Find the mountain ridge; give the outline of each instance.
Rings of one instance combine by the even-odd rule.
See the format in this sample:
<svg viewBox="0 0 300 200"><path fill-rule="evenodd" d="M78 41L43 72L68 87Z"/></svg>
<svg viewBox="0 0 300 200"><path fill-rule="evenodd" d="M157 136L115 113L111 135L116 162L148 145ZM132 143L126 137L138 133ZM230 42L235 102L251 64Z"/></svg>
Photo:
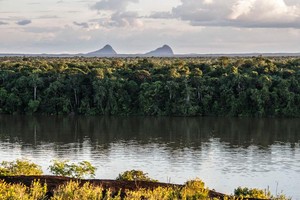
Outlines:
<svg viewBox="0 0 300 200"><path fill-rule="evenodd" d="M174 54L172 48L166 44L154 50L144 53L131 54L121 53L116 52L111 45L107 44L102 48L98 50L86 53L79 53L75 54L69 53L40 53L0 53L0 57L22 57L26 56L31 57L118 57L122 58L127 57L179 57L177 58L186 57L220 57L224 56L229 57L250 57L255 56L278 57L300 57L300 53L259 53L255 52L249 53L194 53L178 54Z"/></svg>

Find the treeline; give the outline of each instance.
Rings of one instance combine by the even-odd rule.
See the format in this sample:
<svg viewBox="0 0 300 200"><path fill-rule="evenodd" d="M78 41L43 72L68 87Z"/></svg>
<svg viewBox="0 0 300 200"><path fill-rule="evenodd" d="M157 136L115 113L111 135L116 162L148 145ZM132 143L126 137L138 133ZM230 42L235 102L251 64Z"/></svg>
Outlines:
<svg viewBox="0 0 300 200"><path fill-rule="evenodd" d="M268 116L291 117L300 117L300 58L266 58L262 57L244 58L129 58L37 58L20 57L16 58L0 58L0 113L11 114L28 114L37 113L58 115L63 114L102 115L159 115L182 116L248 116L263 117Z"/></svg>

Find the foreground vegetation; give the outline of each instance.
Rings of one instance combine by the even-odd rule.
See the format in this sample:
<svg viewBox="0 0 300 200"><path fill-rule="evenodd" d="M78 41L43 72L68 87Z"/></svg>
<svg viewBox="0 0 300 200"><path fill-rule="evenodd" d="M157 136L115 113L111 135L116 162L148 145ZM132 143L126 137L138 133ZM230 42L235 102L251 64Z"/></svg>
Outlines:
<svg viewBox="0 0 300 200"><path fill-rule="evenodd" d="M31 186L26 186L22 184L9 184L1 180L0 181L0 199L27 200L52 199L53 200L99 200L103 199L110 200L119 200L123 199L130 200L183 200L212 199L209 195L209 191L201 180L197 179L186 182L182 187L157 187L153 189L146 189L142 187L135 190L125 189L116 190L109 188L109 189L86 182L87 183L82 184L78 181L71 181L58 187L50 192L47 187L47 184L42 184L38 181L32 182ZM214 199L226 199L230 200L241 199L267 199L282 200L289 199L282 195L273 196L270 193L263 190L243 188L239 188L235 190L235 195L226 195L218 198L214 196Z"/></svg>
<svg viewBox="0 0 300 200"><path fill-rule="evenodd" d="M16 114L14 113L29 114L35 113L52 114L113 115L165 115L188 116L210 115L219 116L263 116L300 117L300 66L300 58L266 58L262 57L246 58L149 58L65 58L25 58L0 58L0 113Z"/></svg>
<svg viewBox="0 0 300 200"><path fill-rule="evenodd" d="M133 191L132 190L116 191L108 189L108 190L100 186L95 186L91 184L87 183L80 185L80 183L72 181L64 185L59 186L58 188L54 190L49 199L58 200L99 200L104 199L108 200L112 199L117 200L121 199L136 200L145 199L149 200L182 199L208 199L208 190L202 187L202 182L196 181L191 181L186 184L183 188L163 188L159 187L153 190L147 189L140 189ZM20 184L8 184L0 180L0 199L10 199L35 200L42 199L46 198L47 189L46 185L42 186L39 182L33 182L30 188Z"/></svg>
<svg viewBox="0 0 300 200"><path fill-rule="evenodd" d="M49 199L58 200L99 200L104 199L108 200L112 199L117 200L121 199L136 200L146 199L149 200L187 200L208 199L213 197L208 194L211 192L200 179L195 179L187 182L182 186L171 185L167 187L145 188L141 186L136 186L136 190L123 188L119 189L113 188L105 188L100 185L96 185L89 182L81 183L80 179L76 179L55 188L54 190L47 187L47 183L42 183L37 180L33 181L30 186L21 184L13 184L7 183L1 179L5 176L25 175L26 176L42 174L41 167L27 160L15 160L17 161L8 162L4 161L0 164L0 199L9 199L18 200L16 199L29 200ZM70 163L66 161L59 161L55 160L49 168L53 174L58 175L69 176L77 178L81 178L85 175L89 175L93 176L96 168L86 161L81 162L78 164ZM222 194L222 199L245 199L249 198L262 199L276 199L280 200L289 199L282 195L273 195L268 191L257 189L242 188L240 187L234 190L234 195L228 196ZM143 181L150 182L155 180L147 176L147 174L138 170L124 171L117 177L116 181L135 181L135 185L139 181Z"/></svg>

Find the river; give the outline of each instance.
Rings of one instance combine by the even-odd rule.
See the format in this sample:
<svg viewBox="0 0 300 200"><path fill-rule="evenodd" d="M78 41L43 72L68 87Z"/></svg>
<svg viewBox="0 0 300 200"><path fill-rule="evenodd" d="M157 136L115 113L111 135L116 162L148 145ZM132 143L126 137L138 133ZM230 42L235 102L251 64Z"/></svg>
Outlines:
<svg viewBox="0 0 300 200"><path fill-rule="evenodd" d="M95 117L31 116L20 116L0 115L0 161L10 161L20 158L26 158L42 166L44 173L49 174L48 167L53 159L67 159L73 162L87 160L97 167L96 178L107 179L115 179L121 172L132 169L138 169L148 173L150 177L163 182L180 183L198 177L204 181L209 188L221 192L231 194L239 186L254 188L268 188L274 194L281 192L294 199L300 199L300 119L272 119L196 117Z"/></svg>

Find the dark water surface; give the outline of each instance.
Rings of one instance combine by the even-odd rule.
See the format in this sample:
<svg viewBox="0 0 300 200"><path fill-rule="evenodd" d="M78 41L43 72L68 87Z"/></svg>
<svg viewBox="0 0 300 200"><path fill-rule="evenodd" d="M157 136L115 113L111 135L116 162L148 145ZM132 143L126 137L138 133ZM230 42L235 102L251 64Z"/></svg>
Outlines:
<svg viewBox="0 0 300 200"><path fill-rule="evenodd" d="M282 192L295 199L300 199L300 119L257 119L217 118L204 117L190 118L162 117L158 118L150 117L96 117L10 116L0 115L0 161L10 161L19 158L26 158L42 166L45 173L49 173L47 168L53 159L67 159L73 162L87 160L98 168L96 178L115 179L120 172L132 169L139 169L147 172L149 176L163 182L183 183L187 180L198 177L202 179L209 188L231 194L237 186L268 188L274 193Z"/></svg>

